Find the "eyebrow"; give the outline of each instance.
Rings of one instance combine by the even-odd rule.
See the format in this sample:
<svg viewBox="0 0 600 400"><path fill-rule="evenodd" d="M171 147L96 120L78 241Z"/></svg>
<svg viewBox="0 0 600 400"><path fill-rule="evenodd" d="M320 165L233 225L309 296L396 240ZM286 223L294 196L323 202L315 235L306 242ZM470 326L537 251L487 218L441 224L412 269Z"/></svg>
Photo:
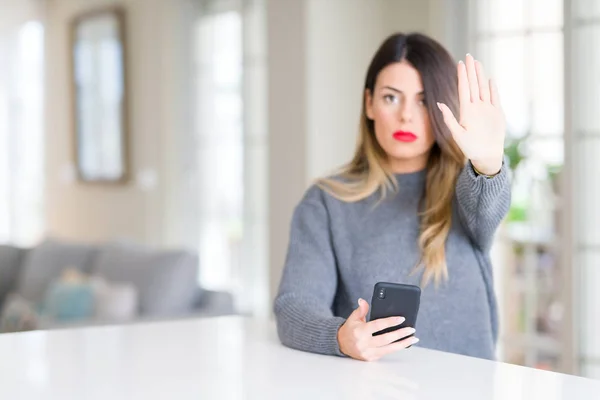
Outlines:
<svg viewBox="0 0 600 400"><path fill-rule="evenodd" d="M390 86L385 86L381 89L388 89L398 93L402 94L404 93L400 90ZM422 92L417 93L417 95L424 95L424 91L420 91Z"/></svg>

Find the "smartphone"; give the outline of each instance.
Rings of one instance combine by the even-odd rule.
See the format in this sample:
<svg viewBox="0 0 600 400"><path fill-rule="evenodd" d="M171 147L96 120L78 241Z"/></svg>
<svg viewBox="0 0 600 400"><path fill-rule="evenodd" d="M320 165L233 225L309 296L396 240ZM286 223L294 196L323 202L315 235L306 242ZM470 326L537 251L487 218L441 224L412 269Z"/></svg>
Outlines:
<svg viewBox="0 0 600 400"><path fill-rule="evenodd" d="M402 324L384 329L373 334L375 336L406 327L412 327L416 329L417 317L419 309L421 293L420 287L415 285L403 284L384 282L379 282L375 284L371 304L370 321L377 319L391 317L404 317L405 321ZM406 337L414 336L412 335Z"/></svg>

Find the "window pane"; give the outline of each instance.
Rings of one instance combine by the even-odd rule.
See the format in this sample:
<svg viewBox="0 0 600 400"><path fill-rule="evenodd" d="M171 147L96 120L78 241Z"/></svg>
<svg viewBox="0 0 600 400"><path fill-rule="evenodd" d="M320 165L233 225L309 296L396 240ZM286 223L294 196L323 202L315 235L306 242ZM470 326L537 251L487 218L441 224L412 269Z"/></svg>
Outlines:
<svg viewBox="0 0 600 400"><path fill-rule="evenodd" d="M537 28L545 28L552 27L558 28L562 26L563 22L563 0L530 0L529 13L532 27Z"/></svg>
<svg viewBox="0 0 600 400"><path fill-rule="evenodd" d="M508 134L514 136L521 136L529 130L529 118L527 92L527 86L525 74L525 47L526 39L522 37L498 37L489 41L489 49L490 59L488 63L485 67L489 71L489 75L496 80L503 107L506 115L507 121Z"/></svg>
<svg viewBox="0 0 600 400"><path fill-rule="evenodd" d="M43 107L44 69L44 27L39 21L29 21L16 29L3 32L0 38L0 240L27 247L35 245L41 238L44 232L44 111Z"/></svg>
<svg viewBox="0 0 600 400"><path fill-rule="evenodd" d="M0 37L0 156L0 242L6 242L10 240L11 223L10 196L10 177L12 173L10 166L10 147L9 134L10 130L9 121L9 81L8 77L10 74L9 61L10 59L8 41L5 37Z"/></svg>
<svg viewBox="0 0 600 400"><path fill-rule="evenodd" d="M236 12L229 12L214 16L214 36L217 42L213 43L214 51L212 55L215 68L214 70L215 84L224 87L238 87L241 81L242 49L241 34L242 36L240 14Z"/></svg>
<svg viewBox="0 0 600 400"><path fill-rule="evenodd" d="M572 62L573 96L579 106L572 108L573 112L573 121L575 132L581 131L596 134L600 134L600 73L600 50L600 26L591 25L574 29L573 36L573 58L578 62Z"/></svg>
<svg viewBox="0 0 600 400"><path fill-rule="evenodd" d="M587 245L596 246L600 246L600 229L597 228L600 224L600 209L597 204L600 204L600 185L597 184L597 177L600 176L600 138L586 138L584 139L576 139L575 143L574 172L575 170L574 183L574 189L576 194L574 198L576 213L579 218L577 222L575 231L577 236L577 242Z"/></svg>
<svg viewBox="0 0 600 400"><path fill-rule="evenodd" d="M532 160L544 166L554 166L563 164L564 156L564 143L562 137L556 138L548 138L535 140L535 139L529 141L528 146L528 154L531 159Z"/></svg>
<svg viewBox="0 0 600 400"><path fill-rule="evenodd" d="M214 100L214 120L215 118L213 129L218 129L220 133L219 137L222 138L225 136L239 136L241 139L242 131L242 102L240 88L235 91L224 91L214 93L213 102Z"/></svg>
<svg viewBox="0 0 600 400"><path fill-rule="evenodd" d="M44 28L41 22L31 21L24 24L19 31L18 40L18 77L16 86L18 103L15 108L20 111L12 115L18 119L16 123L17 130L13 131L16 154L14 161L14 186L12 190L14 198L13 212L16 219L12 239L14 243L30 246L41 240L44 233L44 117L43 109L44 67Z"/></svg>
<svg viewBox="0 0 600 400"><path fill-rule="evenodd" d="M561 32L551 33L534 34L531 38L532 76L532 132L537 135L561 135L564 129L564 111L563 106L564 100L563 79L563 44Z"/></svg>
<svg viewBox="0 0 600 400"><path fill-rule="evenodd" d="M477 4L479 11L480 31L496 32L522 30L525 26L525 17L524 13L525 9L525 0L487 0Z"/></svg>
<svg viewBox="0 0 600 400"><path fill-rule="evenodd" d="M197 151L199 170L200 243L199 248L201 284L210 289L232 290L238 285L240 254L242 247L244 209L243 205L244 187L243 121L242 46L241 16L239 12L223 12L206 15L200 19L196 33L197 87L198 111L196 115L196 131L199 138Z"/></svg>
<svg viewBox="0 0 600 400"><path fill-rule="evenodd" d="M596 0L572 0L572 9L574 17L583 19L596 18L600 15L600 3Z"/></svg>

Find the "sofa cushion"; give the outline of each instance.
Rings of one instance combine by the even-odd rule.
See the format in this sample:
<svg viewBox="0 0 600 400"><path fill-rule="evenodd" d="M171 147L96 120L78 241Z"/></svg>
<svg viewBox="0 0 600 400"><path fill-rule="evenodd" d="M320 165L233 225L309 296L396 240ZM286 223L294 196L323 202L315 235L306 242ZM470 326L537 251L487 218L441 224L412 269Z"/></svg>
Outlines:
<svg viewBox="0 0 600 400"><path fill-rule="evenodd" d="M95 276L91 281L94 287L95 297L95 312L94 316L97 320L102 321L120 322L131 320L137 317L139 308L138 305L138 292L136 287L130 283L110 282L103 278Z"/></svg>
<svg viewBox="0 0 600 400"><path fill-rule="evenodd" d="M94 316L95 306L95 293L93 284L89 280L88 276L76 269L69 269L64 271L60 277L56 279L50 284L45 296L45 300L43 306L43 316L47 318L62 322L66 322L89 319Z"/></svg>
<svg viewBox="0 0 600 400"><path fill-rule="evenodd" d="M9 293L16 290L17 281L18 275L21 269L21 264L25 255L27 250L8 245L0 245L0 304L1 306L8 294Z"/></svg>
<svg viewBox="0 0 600 400"><path fill-rule="evenodd" d="M6 297L5 302L0 309L0 333L19 332L27 331L37 329L39 325L39 321L40 317L33 304L15 293L11 293Z"/></svg>
<svg viewBox="0 0 600 400"><path fill-rule="evenodd" d="M129 245L121 243L113 243L105 246L99 253L93 267L93 274L104 278L112 282L132 283L137 289L139 296L139 311L141 315L162 316L168 316L187 313L192 310L195 302L198 288L198 259L196 255L185 251L158 251L135 245Z"/></svg>
<svg viewBox="0 0 600 400"><path fill-rule="evenodd" d="M30 250L24 260L22 273L20 275L18 285L18 293L26 299L40 307L43 302L44 298L49 287L54 280L60 277L61 273L68 268L73 268L89 274L91 266L91 261L95 254L95 250L93 246L84 244L72 243L68 243L54 239L47 239L36 247Z"/></svg>

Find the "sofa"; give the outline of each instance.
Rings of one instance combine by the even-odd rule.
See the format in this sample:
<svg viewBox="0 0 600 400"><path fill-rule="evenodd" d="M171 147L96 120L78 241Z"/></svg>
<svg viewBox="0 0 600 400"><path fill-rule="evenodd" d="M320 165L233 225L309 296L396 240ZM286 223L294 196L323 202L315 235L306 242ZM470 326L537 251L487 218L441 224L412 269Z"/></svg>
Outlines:
<svg viewBox="0 0 600 400"><path fill-rule="evenodd" d="M187 250L157 250L129 242L112 242L97 244L71 242L49 237L34 248L23 248L7 244L0 245L0 321L4 321L4 332L37 329L52 329L65 327L131 323L141 321L200 317L235 314L231 293L206 290L199 285L199 264L197 255ZM5 329L8 316L20 321L17 328Z"/></svg>

